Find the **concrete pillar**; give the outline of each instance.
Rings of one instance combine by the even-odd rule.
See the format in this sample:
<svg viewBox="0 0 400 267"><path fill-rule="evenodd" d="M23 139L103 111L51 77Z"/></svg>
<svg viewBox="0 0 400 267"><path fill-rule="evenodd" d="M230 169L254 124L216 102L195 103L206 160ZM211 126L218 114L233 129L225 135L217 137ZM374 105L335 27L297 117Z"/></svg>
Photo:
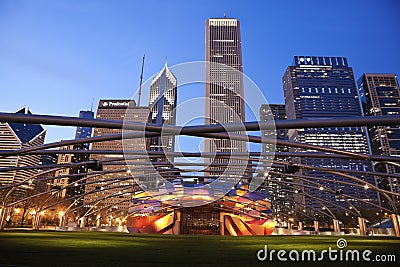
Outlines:
<svg viewBox="0 0 400 267"><path fill-rule="evenodd" d="M368 234L366 232L366 223L365 218L359 217L358 216L358 221L360 233L360 235L364 235Z"/></svg>
<svg viewBox="0 0 400 267"><path fill-rule="evenodd" d="M174 212L175 220L174 218L174 223L172 229L172 231L174 235L178 235L180 232L181 215L181 212L179 210L175 210ZM221 211L220 215L222 213ZM222 233L221 234L222 236Z"/></svg>
<svg viewBox="0 0 400 267"><path fill-rule="evenodd" d="M100 227L101 223L101 219L99 215L96 219L96 227Z"/></svg>
<svg viewBox="0 0 400 267"><path fill-rule="evenodd" d="M123 226L123 222L122 219L119 219L118 222L118 226L121 227Z"/></svg>
<svg viewBox="0 0 400 267"><path fill-rule="evenodd" d="M392 224L393 222L393 227L396 237L400 237L400 225L399 216L395 214L391 214Z"/></svg>
<svg viewBox="0 0 400 267"><path fill-rule="evenodd" d="M399 228L399 235L400 233L400 215L397 215L397 220ZM398 236L399 238L400 236L400 235Z"/></svg>
<svg viewBox="0 0 400 267"><path fill-rule="evenodd" d="M340 227L339 220L337 219L333 219L333 226L334 232L340 232Z"/></svg>
<svg viewBox="0 0 400 267"><path fill-rule="evenodd" d="M302 222L298 222L298 229L299 231L303 230L303 223Z"/></svg>
<svg viewBox="0 0 400 267"><path fill-rule="evenodd" d="M82 217L81 217L80 221L81 219L81 226L80 227L82 228L86 227L86 219L88 219L84 216Z"/></svg>
<svg viewBox="0 0 400 267"><path fill-rule="evenodd" d="M319 222L318 221L314 221L314 230L315 232L319 232Z"/></svg>
<svg viewBox="0 0 400 267"><path fill-rule="evenodd" d="M3 230L6 223L6 219L8 214L8 209L10 208L6 207L3 207L0 212L0 230Z"/></svg>
<svg viewBox="0 0 400 267"><path fill-rule="evenodd" d="M292 224L289 220L288 223L287 222L288 225L288 229L290 235L292 231Z"/></svg>
<svg viewBox="0 0 400 267"><path fill-rule="evenodd" d="M32 229L35 229L36 223L36 216L34 213L32 216Z"/></svg>
<svg viewBox="0 0 400 267"><path fill-rule="evenodd" d="M59 226L62 227L63 227L65 223L64 223L65 221L65 217L64 216L60 216L59 219Z"/></svg>
<svg viewBox="0 0 400 267"><path fill-rule="evenodd" d="M33 216L32 221L33 219L33 229L35 230L39 230L41 225L41 216L40 212L38 212Z"/></svg>
<svg viewBox="0 0 400 267"><path fill-rule="evenodd" d="M113 226L112 225L113 218L111 217L109 217L109 226Z"/></svg>
<svg viewBox="0 0 400 267"><path fill-rule="evenodd" d="M220 228L220 235L225 235L225 223L224 225L225 221L224 220L225 214L224 212L220 212L219 224Z"/></svg>

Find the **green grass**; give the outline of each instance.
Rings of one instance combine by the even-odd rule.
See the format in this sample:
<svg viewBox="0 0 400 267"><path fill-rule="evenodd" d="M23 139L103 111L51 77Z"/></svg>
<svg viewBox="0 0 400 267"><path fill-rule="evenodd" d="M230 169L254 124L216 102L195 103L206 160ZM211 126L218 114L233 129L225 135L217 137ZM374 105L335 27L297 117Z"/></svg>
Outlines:
<svg viewBox="0 0 400 267"><path fill-rule="evenodd" d="M251 237L209 236L181 236L149 235L145 234L137 235L121 233L89 232L18 231L5 231L0 233L0 266L6 265L33 266L179 266L290 266L298 265L303 266L334 266L338 265L347 266L364 266L356 263L335 262L316 263L304 262L300 263L286 262L259 262L256 257L256 252L268 244L268 249L283 249L287 251L294 249L300 250L311 249L319 251L330 248L335 249L338 237L320 236L285 236ZM395 254L397 259L400 259L400 239L391 238L367 237L346 237L348 244L347 249L372 250L374 254L378 253L387 254ZM371 263L366 266L384 266L390 263Z"/></svg>

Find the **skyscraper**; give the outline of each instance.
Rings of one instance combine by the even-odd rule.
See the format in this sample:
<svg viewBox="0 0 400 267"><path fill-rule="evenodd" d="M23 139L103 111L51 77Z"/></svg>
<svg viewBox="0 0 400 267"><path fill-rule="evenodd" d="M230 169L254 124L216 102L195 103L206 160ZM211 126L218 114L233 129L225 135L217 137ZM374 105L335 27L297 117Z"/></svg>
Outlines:
<svg viewBox="0 0 400 267"><path fill-rule="evenodd" d="M149 107L151 112L151 122L159 126L166 125L176 125L176 116L177 94L177 81L175 77L168 67L166 62L164 68L156 75L151 84L150 89ZM163 137L154 137L149 139L149 151L163 151L170 152L174 150L175 136L165 136Z"/></svg>
<svg viewBox="0 0 400 267"><path fill-rule="evenodd" d="M244 94L242 68L242 57L240 27L240 22L234 18L209 18L206 23L206 61L208 62L206 68L206 83L205 87L206 93L206 115L205 124L232 123L241 122L245 120ZM242 152L246 151L246 143L241 141L222 139L208 139L205 143L205 152ZM226 163L225 159L214 160L215 163ZM214 169L222 169L216 167Z"/></svg>
<svg viewBox="0 0 400 267"><path fill-rule="evenodd" d="M92 127L88 127L78 126L76 130L75 139L78 139L87 138L92 136ZM79 118L88 119L93 119L94 117L94 112L90 111L80 111L79 116ZM85 148L87 148L88 149L90 144L84 144Z"/></svg>
<svg viewBox="0 0 400 267"><path fill-rule="evenodd" d="M271 167L266 180L264 184L267 188L267 192L269 193L271 202L271 208L278 213L281 211L287 212L289 210L293 210L294 206L293 192L292 187L293 178L284 174L284 168L278 167ZM286 120L287 118L284 104L263 104L260 108L260 121L270 121L271 116L275 120ZM284 129L278 129L273 137L282 140L288 140L288 130ZM274 152L288 152L290 149L286 146L281 146L277 145ZM262 153L266 153L270 152L269 145L263 143L262 148ZM262 137L271 138L271 135L270 131L262 131ZM275 160L281 160L284 158L275 158ZM279 173L279 175L272 173L273 172ZM291 182L287 184L283 182Z"/></svg>
<svg viewBox="0 0 400 267"><path fill-rule="evenodd" d="M41 192L45 192L51 189L52 182L56 171L50 171L46 169L38 169L39 174L40 173L42 172L44 174L39 175L37 179L38 179L35 186L36 191ZM58 155L54 153L55 154L45 154L40 156L39 165L50 165L57 164L58 156Z"/></svg>
<svg viewBox="0 0 400 267"><path fill-rule="evenodd" d="M287 117L291 119L308 119L362 116L352 68L348 66L347 58L343 57L295 56L293 65L288 67L283 77L283 84ZM326 127L324 128L310 128L289 130L289 139L303 143L361 153L369 153L366 131L364 127ZM305 204L305 207L321 207L322 203L320 199L332 201L345 206L342 196L323 191L326 182L320 181L321 187L312 186L306 187L304 180L297 179L296 182L300 185L294 199L298 202ZM371 170L371 165L364 160L323 158L324 159L310 158L302 158L300 163L317 167L321 167L367 171ZM349 200L362 207L362 203L356 201L355 197L367 201L376 202L377 196L373 191L337 183L333 189L330 182L330 188L350 196ZM332 181L342 181L353 182L348 179L321 171L312 170L308 171L301 170L301 174L325 178ZM375 184L375 178L367 175L358 175L358 177L369 183Z"/></svg>
<svg viewBox="0 0 400 267"><path fill-rule="evenodd" d="M59 189L63 188L67 186L70 180L71 179L67 176L72 173L71 172L71 168L62 168L55 171L55 177L63 177L61 178L55 178L53 181L53 189ZM73 155L74 154L64 154L63 155L62 150L71 150L73 149L73 145L68 145L70 146L64 146L60 147L60 152L58 155L57 164L62 165L60 164L65 164L72 163ZM67 189L64 189L59 192L57 192L57 196L61 198L67 197L66 196Z"/></svg>
<svg viewBox="0 0 400 267"><path fill-rule="evenodd" d="M260 121L268 121L272 118L275 120L285 120L287 119L285 106L284 104L263 104L260 108ZM288 130L284 129L280 129L276 130L276 136L272 136L278 138L276 139L287 140L288 138ZM275 151L278 152L285 152L289 150L287 146L277 146ZM271 137L270 135L270 131L262 131L262 136L267 137ZM262 152L267 152L269 151L268 146L269 145L263 144L263 147Z"/></svg>
<svg viewBox="0 0 400 267"><path fill-rule="evenodd" d="M400 98L399 85L395 74L365 74L358 80L358 85L360 94L360 98L365 116L378 116L387 115L400 116ZM400 156L400 125L395 126L378 126L368 127L372 153L377 155ZM400 193L400 185L398 179L393 177L385 177L379 179L379 187L393 192ZM400 173L400 168L390 165L377 162L375 169L380 172L395 173ZM387 201L382 198L382 202Z"/></svg>
<svg viewBox="0 0 400 267"><path fill-rule="evenodd" d="M57 188L61 188L66 186L70 183L81 179L86 175L83 173L87 173L88 169L86 165L82 165L75 167L60 169L56 171L55 176L67 176L62 178L56 179L53 180L53 187ZM59 153L57 161L57 164L77 163L82 162L88 161L90 157L90 154L80 154L82 153L72 154L71 153L65 154ZM66 197L71 197L85 193L84 192L84 186L81 182L77 182L75 186L66 188L59 193L58 196L63 198ZM91 137L92 133L92 127L84 127L78 126L76 130L75 139L79 139ZM89 150L90 144L86 143L87 144L79 144L60 147L61 153L63 149L64 150ZM94 115L93 111L80 111L78 118L93 119ZM73 173L74 177L68 177L68 175L72 175ZM77 175L81 173L84 175Z"/></svg>
<svg viewBox="0 0 400 267"><path fill-rule="evenodd" d="M75 167L71 168L70 173L75 175L74 177L69 179L69 183L80 180L85 177L85 173L89 172L88 171L87 165L82 165ZM85 185L81 182L76 182L73 187L68 187L66 191L68 197L70 197L83 194L85 191ZM81 139L88 138L92 136L92 127L84 127L78 126L76 130L75 139ZM82 154L81 153L73 154L72 161L74 163L89 161L90 159L90 154L86 153ZM80 111L79 118L90 119L94 119L94 112L90 111ZM84 144L77 144L73 146L73 150L89 150L90 146L90 143L86 143ZM81 199L77 204L81 205L83 201ZM84 175L76 175L81 173Z"/></svg>
<svg viewBox="0 0 400 267"><path fill-rule="evenodd" d="M99 207L107 207L116 209L127 208L131 205L131 199L135 184L130 174L126 170L129 168L125 165L110 164L103 167L104 171L108 172L107 174L99 175L86 180L94 183L85 186L85 193L93 192L84 196L84 204L89 206L96 205ZM96 118L110 120L124 120L127 109L131 109L128 121L147 122L149 117L149 111L148 107L136 107L134 100L100 100L97 111ZM106 141L92 144L92 150L123 150L122 140ZM94 128L94 136L100 136L121 133L122 129L114 129ZM146 150L146 143L144 138L135 138L131 144L130 149L135 150ZM110 155L95 154L92 157L98 160L110 159ZM117 159L123 159L123 155L113 155L112 158Z"/></svg>
<svg viewBox="0 0 400 267"><path fill-rule="evenodd" d="M40 145L44 143L46 132L42 126L37 124L13 123L4 123L0 122L0 150L15 150L32 146ZM38 155L13 155L15 156L1 157L0 160L0 168L13 167L34 166L39 164L40 156ZM12 184L21 182L26 180L33 175L37 174L37 170L17 170L19 171L0 172L0 185ZM15 190L12 196L15 199L22 198L27 190L34 188L30 184L22 184L17 190ZM28 108L24 107L14 113L29 114L33 114Z"/></svg>

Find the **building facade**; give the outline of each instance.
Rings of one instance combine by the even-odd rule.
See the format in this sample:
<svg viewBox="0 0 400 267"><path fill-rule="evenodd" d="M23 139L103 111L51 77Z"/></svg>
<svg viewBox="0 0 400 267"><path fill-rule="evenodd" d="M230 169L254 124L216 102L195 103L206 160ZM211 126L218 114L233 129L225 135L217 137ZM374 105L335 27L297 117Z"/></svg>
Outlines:
<svg viewBox="0 0 400 267"><path fill-rule="evenodd" d="M166 125L176 125L176 116L177 94L177 81L175 77L168 67L166 62L164 67L155 77L152 82L150 87L149 108L151 112L151 122L159 126ZM174 152L175 136L165 136L163 137L157 137L149 138L149 151L161 151ZM162 161L166 158L158 158L158 161Z"/></svg>
<svg viewBox="0 0 400 267"><path fill-rule="evenodd" d="M69 175L72 174L71 171L72 168L61 168L55 171L55 179L51 182L53 183L52 188L61 190L60 192L56 192L58 198L65 198L66 196L67 189L65 188L69 183L70 180ZM58 155L57 164L58 165L60 165L72 163L73 156L74 155L69 153L65 154L62 153L62 150L71 150L73 149L73 145L68 145L70 146L64 146L60 147L60 151Z"/></svg>
<svg viewBox="0 0 400 267"><path fill-rule="evenodd" d="M68 187L66 191L68 197L71 197L84 194L85 190L85 186L82 180L86 175L85 175L88 171L87 165L80 165L70 169L70 174L74 174L69 180L70 183L75 182L74 187ZM92 135L93 127L83 127L79 126L76 130L75 139L79 139L90 138ZM72 159L72 163L86 162L90 160L90 153L74 153ZM94 111L80 111L79 118L90 119L94 118ZM77 144L73 146L74 150L90 150L90 143L86 143L84 144ZM77 202L78 206L84 204L82 199Z"/></svg>
<svg viewBox="0 0 400 267"><path fill-rule="evenodd" d="M117 209L128 208L131 204L132 194L136 189L135 184L129 171L125 164L117 164L124 161L123 155L93 154L91 157L100 161L115 159L114 164L104 165L102 170L108 173L88 178L87 181L91 183L85 186L85 190L84 205L88 206L107 207L111 209ZM128 121L147 122L149 118L149 111L147 107L136 107L134 100L120 100L100 100L97 110L96 119L117 120L121 121L125 119L125 114L129 114ZM92 150L123 150L122 140L114 140L105 142L93 143ZM114 129L94 128L94 136L101 136L121 133L122 129ZM144 138L136 138L131 144L130 150L146 150L146 143ZM130 111L126 112L129 107Z"/></svg>
<svg viewBox="0 0 400 267"><path fill-rule="evenodd" d="M395 74L365 74L358 80L358 85L364 116L386 116L384 115L396 116L400 116L400 96L398 80ZM373 154L400 157L400 125L394 126L380 126L368 127L371 149ZM398 179L394 177L382 177L378 179L379 187L393 192L400 193L400 187ZM390 165L377 162L375 166L376 171L388 173L400 173L400 168ZM387 200L380 198L383 203Z"/></svg>
<svg viewBox="0 0 400 267"><path fill-rule="evenodd" d="M244 89L243 85L242 62L242 55L240 29L240 22L234 18L209 18L206 23L206 59L207 63L206 68L206 83L205 87L206 103L206 115L205 124L232 123L237 123L245 120ZM205 152L246 152L246 143L242 141L223 139L207 139L205 143ZM226 159L215 159L214 163L226 163ZM220 171L224 168L212 167L211 170L215 169ZM209 175L213 175L212 171Z"/></svg>
<svg viewBox="0 0 400 267"><path fill-rule="evenodd" d="M44 143L46 132L44 128L40 125L36 124L12 123L0 123L0 150L16 150L33 146L41 145ZM12 156L4 157L0 158L0 168L14 167L33 166L38 165L40 160L40 155L14 155ZM14 184L25 181L30 177L37 174L37 170L16 170L18 171L0 172L0 185ZM18 187L11 196L14 200L23 198L27 191L33 189L33 182L28 184L24 184ZM29 114L33 114L28 108L23 107L14 113Z"/></svg>
<svg viewBox="0 0 400 267"><path fill-rule="evenodd" d="M83 194L84 192L84 181L81 181L85 176L88 171L87 165L84 164L79 166L67 168L60 169L55 172L55 177L60 177L53 180L53 188L57 189L66 188L57 193L59 197L63 198L68 197L68 198ZM69 152L65 154L62 153L63 150L89 150L90 146L90 143L83 144L79 144L60 147L60 152L57 160L57 164L62 164L77 163L89 161L90 157L90 153L78 153L74 154ZM75 139L80 139L87 138L91 137L92 133L92 127L84 127L78 126L75 135ZM90 119L94 119L94 113L91 111L80 111L79 118ZM76 181L76 183L72 188L71 186L67 187L67 185ZM77 203L82 204L82 201L78 201Z"/></svg>
<svg viewBox="0 0 400 267"><path fill-rule="evenodd" d="M348 66L347 58L343 57L295 56L293 64L288 67L283 77L283 84L287 119L312 119L353 117L362 115L352 68ZM319 208L325 205L329 206L329 202L325 203L326 199L338 205L347 205L349 201L360 206L364 205L356 199L377 203L377 197L374 191L338 183L332 188L332 184L317 180L320 186L310 184L301 179L296 179L296 183L300 185L296 188L295 201L299 203L298 208L306 211L308 207ZM364 127L328 127L326 128L309 128L289 130L289 140L309 144L365 154L369 153L366 131ZM302 164L319 167L360 171L371 171L371 164L363 160L355 160L331 158L300 158ZM340 181L355 182L341 176L315 170L311 171L301 170L301 174L323 178L332 181ZM375 177L360 174L356 176L367 182L375 184ZM337 195L323 189L327 186L341 194ZM337 208L334 204L331 208ZM296 152L297 149L290 149Z"/></svg>
<svg viewBox="0 0 400 267"><path fill-rule="evenodd" d="M270 197L271 204L271 208L275 213L292 211L294 208L294 202L292 186L293 178L284 174L284 167L271 167L267 176L264 184ZM260 121L270 121L271 116L275 120L287 120L285 105L283 104L265 104L260 106ZM276 138L280 140L288 140L288 130L284 129L278 129L276 132ZM276 145L275 152L289 152L289 148L286 146L282 146ZM263 143L262 148L262 153L266 153L270 152L269 145ZM271 138L271 134L270 131L262 131L262 137ZM276 161L286 159L286 157L274 157Z"/></svg>
<svg viewBox="0 0 400 267"><path fill-rule="evenodd" d="M88 127L78 126L76 130L75 139L79 139L91 137L92 135L92 127ZM93 119L94 117L94 112L92 111L80 111L79 116L79 118L86 119ZM84 148L87 149L89 149L90 145L89 143L85 144L84 143Z"/></svg>
<svg viewBox="0 0 400 267"><path fill-rule="evenodd" d="M39 169L38 172L43 174L39 175L37 180L36 183L35 188L37 192L45 192L49 191L52 187L53 183L53 180L56 175L56 171L55 170L51 171L47 169ZM58 159L58 155L54 153L55 154L45 154L40 156L39 166L40 165L53 165L57 164Z"/></svg>

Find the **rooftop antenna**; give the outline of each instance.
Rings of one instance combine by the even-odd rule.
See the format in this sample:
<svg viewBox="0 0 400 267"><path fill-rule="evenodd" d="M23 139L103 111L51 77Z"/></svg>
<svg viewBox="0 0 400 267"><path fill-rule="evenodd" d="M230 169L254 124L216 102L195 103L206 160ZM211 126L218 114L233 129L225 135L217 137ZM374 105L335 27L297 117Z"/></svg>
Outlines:
<svg viewBox="0 0 400 267"><path fill-rule="evenodd" d="M94 98L92 98L91 110L89 111L94 112L92 111L93 109Z"/></svg>
<svg viewBox="0 0 400 267"><path fill-rule="evenodd" d="M140 83L138 95L138 102L137 106L140 106L141 99L142 83L143 77L144 63L145 59L145 55L144 53L142 60L141 74L140 77Z"/></svg>
<svg viewBox="0 0 400 267"><path fill-rule="evenodd" d="M224 18L226 18L226 13L224 13Z"/></svg>

